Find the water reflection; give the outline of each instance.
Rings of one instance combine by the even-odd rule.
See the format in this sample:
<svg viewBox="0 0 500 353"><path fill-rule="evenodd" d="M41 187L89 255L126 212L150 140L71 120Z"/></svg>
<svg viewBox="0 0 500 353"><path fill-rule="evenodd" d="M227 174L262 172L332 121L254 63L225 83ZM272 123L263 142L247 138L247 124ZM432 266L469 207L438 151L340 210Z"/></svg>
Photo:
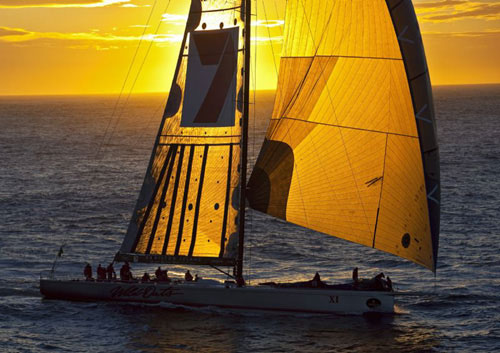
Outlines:
<svg viewBox="0 0 500 353"><path fill-rule="evenodd" d="M432 329L419 325L406 326L404 317L399 315L393 316L358 316L302 315L227 311L216 309L189 309L179 308L175 309L156 306L127 307L122 305L116 314L128 322L123 327L136 327L141 329L129 332L126 345L128 349L146 352L160 352L181 350L211 352L261 351L284 352L300 351L317 352L345 351L366 352L377 350L398 351L428 351L434 349L437 345Z"/></svg>

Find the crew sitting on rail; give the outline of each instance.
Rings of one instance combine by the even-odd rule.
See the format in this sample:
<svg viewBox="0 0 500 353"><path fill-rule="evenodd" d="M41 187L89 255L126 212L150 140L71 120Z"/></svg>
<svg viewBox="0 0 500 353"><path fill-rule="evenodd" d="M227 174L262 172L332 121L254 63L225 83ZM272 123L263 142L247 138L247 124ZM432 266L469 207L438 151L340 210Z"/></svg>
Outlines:
<svg viewBox="0 0 500 353"><path fill-rule="evenodd" d="M124 281L128 281L133 279L130 266L128 262L126 261L122 266L120 270L120 279Z"/></svg>
<svg viewBox="0 0 500 353"><path fill-rule="evenodd" d="M393 291L392 281L391 280L389 276L387 276L386 280L387 290L389 291Z"/></svg>
<svg viewBox="0 0 500 353"><path fill-rule="evenodd" d="M92 276L92 269L90 264L88 262L85 267L83 272L86 280L89 281L93 279Z"/></svg>
<svg viewBox="0 0 500 353"><path fill-rule="evenodd" d="M380 290L384 290L385 288L385 282L383 278L385 278L385 277L384 273L380 273L374 277L374 281L375 289Z"/></svg>
<svg viewBox="0 0 500 353"><path fill-rule="evenodd" d="M323 281L321 281L320 276L318 272L316 272L315 276L313 278L310 282L310 283L313 288L324 287L325 285Z"/></svg>
<svg viewBox="0 0 500 353"><path fill-rule="evenodd" d="M141 281L142 283L149 282L150 280L150 276L148 272L145 272L143 276L142 277Z"/></svg>
<svg viewBox="0 0 500 353"><path fill-rule="evenodd" d="M106 270L107 274L107 279L110 281L116 279L116 273L113 266L113 262L109 264Z"/></svg>
<svg viewBox="0 0 500 353"><path fill-rule="evenodd" d="M193 280L193 276L191 275L189 270L187 270L187 272L185 274L185 281L188 281L189 282Z"/></svg>
<svg viewBox="0 0 500 353"><path fill-rule="evenodd" d="M356 268L358 267L354 268L352 276L353 282L355 286L357 285L359 281L358 272L358 268Z"/></svg>
<svg viewBox="0 0 500 353"><path fill-rule="evenodd" d="M97 279L100 281L106 280L106 269L104 269L99 263L97 270Z"/></svg>
<svg viewBox="0 0 500 353"><path fill-rule="evenodd" d="M158 267L155 272L156 280L159 282L170 282L170 279L169 279L167 274L168 270L162 270L161 267Z"/></svg>

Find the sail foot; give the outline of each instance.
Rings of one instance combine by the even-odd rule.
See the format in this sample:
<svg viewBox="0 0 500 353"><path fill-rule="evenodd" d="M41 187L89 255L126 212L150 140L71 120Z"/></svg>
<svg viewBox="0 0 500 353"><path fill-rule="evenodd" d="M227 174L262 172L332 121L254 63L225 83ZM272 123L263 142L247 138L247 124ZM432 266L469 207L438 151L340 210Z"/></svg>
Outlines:
<svg viewBox="0 0 500 353"><path fill-rule="evenodd" d="M151 254L123 253L118 252L115 256L114 261L119 262L126 262L124 261L139 263L171 264L201 265L222 266L235 266L237 260L233 258L213 257L199 257L179 256L175 256Z"/></svg>

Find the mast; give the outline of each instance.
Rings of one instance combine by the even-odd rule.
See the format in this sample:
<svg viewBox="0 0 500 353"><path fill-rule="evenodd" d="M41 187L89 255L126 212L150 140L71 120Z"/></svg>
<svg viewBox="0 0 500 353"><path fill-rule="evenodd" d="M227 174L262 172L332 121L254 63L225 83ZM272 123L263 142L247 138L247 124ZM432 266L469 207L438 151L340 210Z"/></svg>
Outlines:
<svg viewBox="0 0 500 353"><path fill-rule="evenodd" d="M248 140L249 103L250 73L250 51L251 19L251 0L245 0L245 25L244 29L245 33L245 52L244 75L244 107L242 123L241 172L240 192L239 229L238 255L236 267L236 279L238 284L244 283L243 274L244 237L245 223L246 190L247 168Z"/></svg>

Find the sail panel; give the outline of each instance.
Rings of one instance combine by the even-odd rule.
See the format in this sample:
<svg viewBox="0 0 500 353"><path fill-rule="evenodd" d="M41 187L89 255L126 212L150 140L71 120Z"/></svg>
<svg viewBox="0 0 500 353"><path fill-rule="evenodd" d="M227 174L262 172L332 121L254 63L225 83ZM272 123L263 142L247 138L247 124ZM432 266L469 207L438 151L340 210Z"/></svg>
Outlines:
<svg viewBox="0 0 500 353"><path fill-rule="evenodd" d="M285 35L275 106L265 141L248 185L251 207L296 224L398 255L432 269L435 265L435 247L431 234L429 206L426 179L426 162L435 159L422 157L426 146L435 145L435 135L426 134L420 127L419 114L415 102L419 100L431 107L432 99L422 83L418 83L419 75L409 81L406 53L401 48L389 8L385 0L365 1L336 0L330 3L317 0L292 0L287 3ZM415 100L414 85L419 89Z"/></svg>
<svg viewBox="0 0 500 353"><path fill-rule="evenodd" d="M366 1L354 0L347 3L343 1L319 1L304 0L300 1L288 1L286 10L285 39L282 55L284 57L291 57L333 55L347 57L364 57L402 59L397 39L394 35L393 23L387 13L387 6L384 1L377 0L373 1Z"/></svg>
<svg viewBox="0 0 500 353"><path fill-rule="evenodd" d="M242 94L244 79L244 15L242 11L243 1L210 0L206 1L193 0L172 85L163 118L141 192L124 241L116 259L146 262L207 263L218 265L235 263L238 243L238 222L241 142Z"/></svg>

